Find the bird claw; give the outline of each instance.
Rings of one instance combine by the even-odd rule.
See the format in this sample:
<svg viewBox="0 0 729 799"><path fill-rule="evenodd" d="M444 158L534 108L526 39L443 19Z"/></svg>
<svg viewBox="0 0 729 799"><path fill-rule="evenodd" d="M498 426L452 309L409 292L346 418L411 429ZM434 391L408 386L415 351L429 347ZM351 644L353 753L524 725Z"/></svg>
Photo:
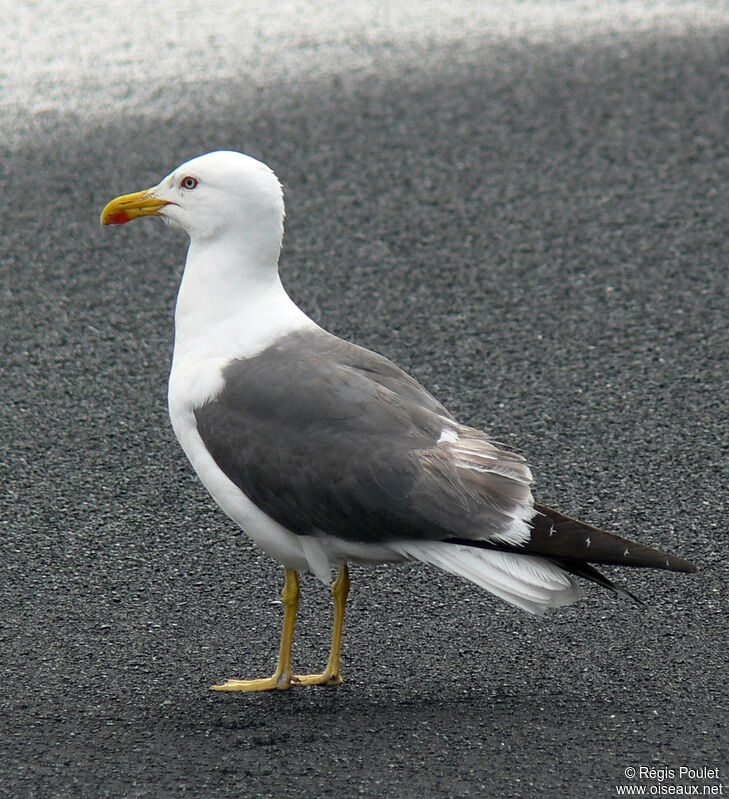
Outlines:
<svg viewBox="0 0 729 799"><path fill-rule="evenodd" d="M211 685L211 690L222 692L262 692L276 690L287 690L293 685L334 686L342 683L343 679L340 673L327 670L318 674L290 675L285 674L275 675L268 678L246 680L230 679L221 684Z"/></svg>
<svg viewBox="0 0 729 799"><path fill-rule="evenodd" d="M319 674L293 675L292 682L301 685L328 686L338 685L343 683L342 674L326 671Z"/></svg>
<svg viewBox="0 0 729 799"><path fill-rule="evenodd" d="M230 679L223 683L211 686L211 690L223 692L260 692L276 690L288 690L292 682L291 676L286 674L276 675L267 678L247 680Z"/></svg>

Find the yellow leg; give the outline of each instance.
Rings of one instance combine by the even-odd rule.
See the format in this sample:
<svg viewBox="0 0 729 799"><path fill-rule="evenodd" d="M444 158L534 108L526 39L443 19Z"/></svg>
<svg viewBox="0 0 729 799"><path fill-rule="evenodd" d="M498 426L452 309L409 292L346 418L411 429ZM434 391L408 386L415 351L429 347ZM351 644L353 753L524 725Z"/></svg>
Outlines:
<svg viewBox="0 0 729 799"><path fill-rule="evenodd" d="M324 671L320 674L297 675L292 678L294 683L306 685L318 685L322 686L339 684L343 682L340 667L341 644L345 609L350 587L350 582L347 564L340 567L337 579L332 586L332 592L334 599L334 623L329 661Z"/></svg>
<svg viewBox="0 0 729 799"><path fill-rule="evenodd" d="M285 609L278 664L275 673L270 678L247 680L239 680L231 679L220 685L213 685L211 690L222 691L244 691L248 692L277 690L285 690L289 688L293 679L291 653L295 622L299 599L299 583L297 573L293 569L285 568L285 583L282 595L283 603Z"/></svg>

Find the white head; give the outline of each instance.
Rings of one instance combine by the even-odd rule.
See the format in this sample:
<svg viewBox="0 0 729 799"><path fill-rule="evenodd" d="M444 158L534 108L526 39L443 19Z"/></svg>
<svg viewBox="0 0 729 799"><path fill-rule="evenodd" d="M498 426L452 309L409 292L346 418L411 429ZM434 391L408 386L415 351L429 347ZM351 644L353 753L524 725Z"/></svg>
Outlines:
<svg viewBox="0 0 729 799"><path fill-rule="evenodd" d="M263 163L237 152L219 151L200 156L181 165L151 189L116 198L107 205L101 216L102 224L122 224L136 217L154 215L187 232L191 240L176 307L176 333L174 362L178 365L191 357L217 364L216 358L239 357L259 351L285 332L314 324L288 297L278 276L278 262L283 232L284 205L281 186L273 172Z"/></svg>
<svg viewBox="0 0 729 799"><path fill-rule="evenodd" d="M281 185L270 167L251 157L234 151L216 151L195 158L181 165L151 189L118 197L110 202L102 213L101 224L121 224L140 216L160 216L172 226L182 229L189 235L192 246L213 242L224 242L245 250L249 258L262 263L277 262L283 234L284 203Z"/></svg>

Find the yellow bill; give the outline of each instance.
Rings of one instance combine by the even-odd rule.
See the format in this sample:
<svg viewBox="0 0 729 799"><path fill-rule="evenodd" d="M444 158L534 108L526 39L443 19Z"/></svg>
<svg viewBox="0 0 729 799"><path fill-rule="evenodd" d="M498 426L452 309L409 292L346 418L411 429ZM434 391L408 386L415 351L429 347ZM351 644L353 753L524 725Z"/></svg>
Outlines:
<svg viewBox="0 0 729 799"><path fill-rule="evenodd" d="M160 209L169 204L168 201L160 199L152 194L153 189L120 196L108 203L101 214L101 225L108 225L124 224L134 218L159 214Z"/></svg>

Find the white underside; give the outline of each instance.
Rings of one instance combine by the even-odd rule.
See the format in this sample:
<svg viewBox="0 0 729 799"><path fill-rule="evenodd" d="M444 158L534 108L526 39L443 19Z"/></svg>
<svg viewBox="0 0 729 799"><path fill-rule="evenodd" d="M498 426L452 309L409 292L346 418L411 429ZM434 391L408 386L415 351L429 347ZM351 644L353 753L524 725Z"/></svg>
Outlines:
<svg viewBox="0 0 729 799"><path fill-rule="evenodd" d="M583 595L579 586L562 568L539 556L525 555L436 542L404 542L397 545L398 550L411 559L418 560L469 580L507 602L531 613L542 614L549 608L570 604L580 599Z"/></svg>
<svg viewBox="0 0 729 799"><path fill-rule="evenodd" d="M258 294L254 302L241 303L241 313L213 324L205 323L205 336L196 335L199 325L187 316L187 308L196 313L205 300L197 286L194 303L177 303L175 351L169 382L168 403L171 422L177 438L200 479L222 510L266 552L286 566L301 571L311 571L324 582L329 583L332 568L347 562L374 563L402 560L404 556L386 547L364 544L350 544L330 536L304 537L293 534L257 507L219 468L205 446L198 432L194 410L216 396L224 388L223 369L233 358L253 357L284 335L298 330L317 329L317 325L292 302L279 283L274 283Z"/></svg>
<svg viewBox="0 0 729 799"><path fill-rule="evenodd" d="M330 582L332 569L346 562L368 564L413 560L420 561L468 579L498 597L528 612L540 614L548 608L572 603L582 596L580 589L562 569L541 557L506 553L438 542L416 542L402 541L379 545L351 542L325 534L317 536L299 536L292 533L261 510L222 472L208 452L199 435L192 410L180 412L179 403L171 402L170 406L174 429L181 444L200 479L223 511L262 549L285 566L301 572L310 571L326 584Z"/></svg>
<svg viewBox="0 0 729 799"><path fill-rule="evenodd" d="M329 583L332 569L346 562L371 563L417 560L462 576L508 602L532 613L578 600L581 591L565 572L545 559L435 542L396 541L385 544L352 543L326 534L315 536L296 536L261 510L223 473L205 447L197 429L194 409L216 396L223 388L222 370L234 358L254 356L287 333L317 326L288 297L279 283L265 286L248 302L241 303L241 311L215 322L210 313L202 320L196 317L199 311L205 312L204 284L196 284L194 301L184 295L184 279L177 310L175 350L169 384L169 411L174 431L198 476L223 511L265 551L288 568L312 572L325 583ZM456 449L462 467L490 471L493 467L482 442L472 442L468 435L461 438L456 430L445 430L440 445ZM524 497L516 515L499 540L518 545L529 537L526 521L533 515L528 468L524 466Z"/></svg>
<svg viewBox="0 0 729 799"><path fill-rule="evenodd" d="M331 579L331 569L347 562L366 563L391 562L406 559L404 555L384 546L350 543L328 535L309 537L296 535L274 520L259 508L223 473L209 453L198 433L194 414L174 411L172 402L170 408L173 428L187 456L200 479L222 510L262 549L285 566L300 571L310 571L327 585Z"/></svg>
<svg viewBox="0 0 729 799"><path fill-rule="evenodd" d="M540 614L548 608L572 603L581 598L582 592L569 575L546 559L535 556L514 554L436 542L412 542L404 541L378 545L351 542L324 534L317 536L299 536L292 533L261 510L222 472L206 449L197 431L194 414L174 416L173 425L181 444L201 480L223 511L265 551L285 566L301 572L310 571L326 584L331 581L331 569L347 562L365 564L417 560L465 578L506 601L531 613Z"/></svg>

